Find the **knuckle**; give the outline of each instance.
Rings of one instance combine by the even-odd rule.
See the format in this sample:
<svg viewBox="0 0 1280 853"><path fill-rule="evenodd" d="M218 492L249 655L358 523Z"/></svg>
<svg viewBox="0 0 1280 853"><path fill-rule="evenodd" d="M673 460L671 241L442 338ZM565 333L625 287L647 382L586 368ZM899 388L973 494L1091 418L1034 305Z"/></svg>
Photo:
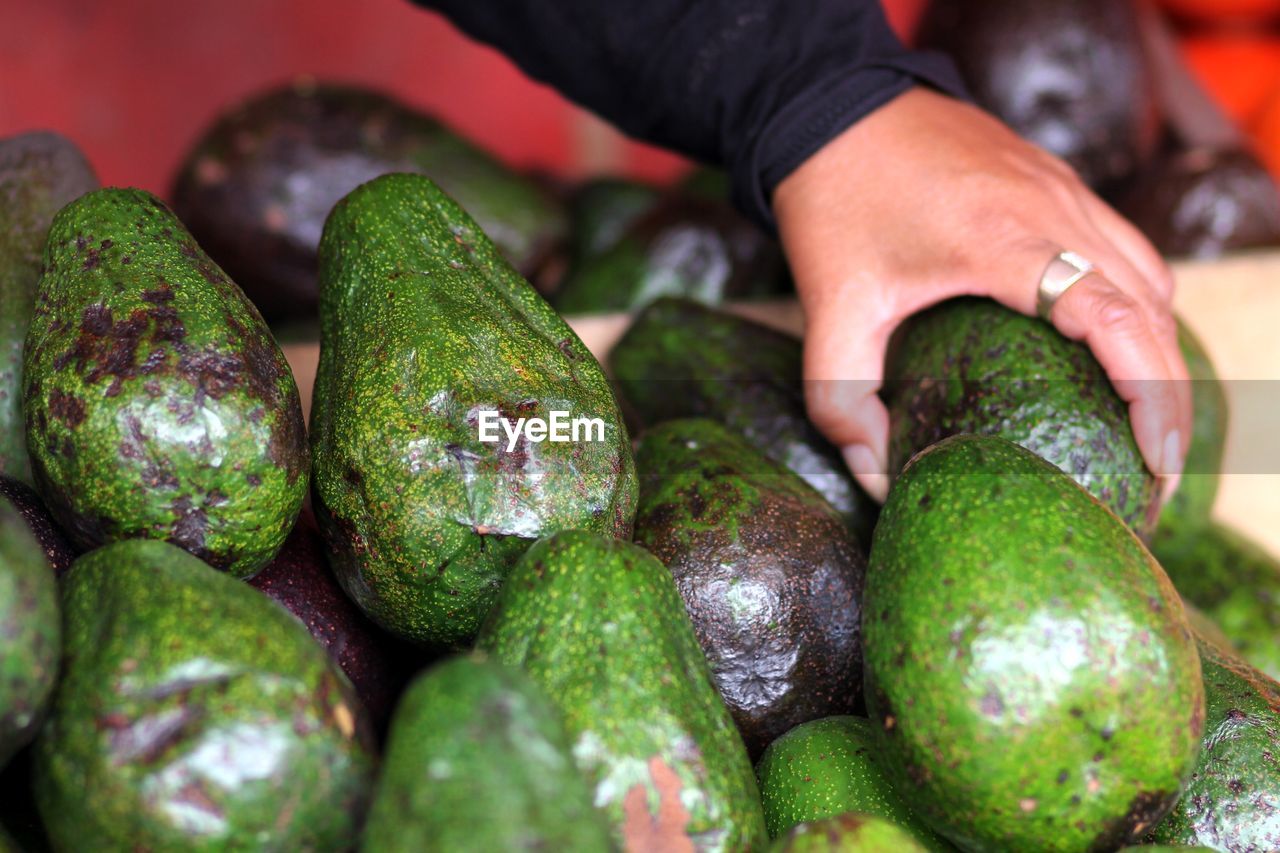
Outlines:
<svg viewBox="0 0 1280 853"><path fill-rule="evenodd" d="M1094 325L1105 332L1131 332L1140 322L1139 308L1136 301L1113 286L1108 285L1096 292L1092 299L1089 310Z"/></svg>

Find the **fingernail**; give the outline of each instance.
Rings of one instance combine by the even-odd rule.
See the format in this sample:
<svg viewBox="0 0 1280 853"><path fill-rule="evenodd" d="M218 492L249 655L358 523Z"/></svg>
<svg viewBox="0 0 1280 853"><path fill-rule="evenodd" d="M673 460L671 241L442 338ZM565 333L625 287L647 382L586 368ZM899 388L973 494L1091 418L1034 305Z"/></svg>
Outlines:
<svg viewBox="0 0 1280 853"><path fill-rule="evenodd" d="M1181 436L1179 430L1174 430L1167 435L1163 447L1161 461L1161 472L1162 486L1161 491L1162 503L1166 503L1176 491L1181 480L1184 461L1182 453Z"/></svg>
<svg viewBox="0 0 1280 853"><path fill-rule="evenodd" d="M879 502L883 503L888 494L890 484L885 465L868 446L859 444L845 447L842 451L846 464L869 495Z"/></svg>

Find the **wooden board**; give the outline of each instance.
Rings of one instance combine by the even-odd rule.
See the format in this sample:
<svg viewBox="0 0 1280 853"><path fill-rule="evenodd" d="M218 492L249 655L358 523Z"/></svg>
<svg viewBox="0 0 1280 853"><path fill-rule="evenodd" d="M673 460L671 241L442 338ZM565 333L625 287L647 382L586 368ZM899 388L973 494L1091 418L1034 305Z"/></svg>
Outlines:
<svg viewBox="0 0 1280 853"><path fill-rule="evenodd" d="M1181 263L1174 266L1179 285L1176 300L1177 311L1205 344L1221 377L1226 380L1228 398L1238 416L1232 418L1228 438L1228 460L1214 515L1265 543L1277 555L1280 551L1280 451L1262 452L1280 440L1280 381L1276 385L1275 415L1271 415L1269 405L1262 411L1261 397L1270 393L1270 384L1258 380L1280 380L1280 251L1240 255L1223 261ZM625 315L570 318L570 324L597 357L603 357L625 330L630 319ZM734 306L734 310L781 329L802 333L804 317L794 302ZM318 348L314 343L284 346L302 393L304 412L309 412Z"/></svg>

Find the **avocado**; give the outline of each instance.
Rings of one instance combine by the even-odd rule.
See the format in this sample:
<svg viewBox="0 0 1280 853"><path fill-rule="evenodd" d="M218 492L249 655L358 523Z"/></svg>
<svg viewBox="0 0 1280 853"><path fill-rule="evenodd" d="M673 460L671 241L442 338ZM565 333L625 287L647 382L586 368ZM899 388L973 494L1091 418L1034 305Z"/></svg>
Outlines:
<svg viewBox="0 0 1280 853"><path fill-rule="evenodd" d="M1171 808L1195 766L1204 724L1204 701L1197 653L1176 592L1140 540L1107 509L1060 470L1024 448L994 436L962 435L943 440L917 455L892 486L874 537L866 584L863 625L865 690L870 718L877 724L888 776L904 800L936 830L964 849L1110 849L1140 838Z"/></svg>
<svg viewBox="0 0 1280 853"><path fill-rule="evenodd" d="M659 558L673 576L711 669L714 681L754 759L775 738L802 722L854 710L861 688L860 605L866 562L855 540L837 512L800 477L751 446L744 438L711 420L688 419L663 422L643 434L635 455L641 486L633 540Z"/></svg>
<svg viewBox="0 0 1280 853"><path fill-rule="evenodd" d="M905 830L880 817L849 812L814 822L797 825L770 847L771 853L921 853L926 850Z"/></svg>
<svg viewBox="0 0 1280 853"><path fill-rule="evenodd" d="M706 166L696 166L684 175L677 184L677 190L690 195L716 200L724 200L730 197L732 186L728 173L723 169Z"/></svg>
<svg viewBox="0 0 1280 853"><path fill-rule="evenodd" d="M30 741L43 721L57 675L61 636L57 582L39 545L16 510L0 502L0 636L4 641L0 646L0 769L4 766L20 748Z"/></svg>
<svg viewBox="0 0 1280 853"><path fill-rule="evenodd" d="M568 203L570 222L570 267L579 265L605 252L621 239L630 225L656 206L663 197L663 190L649 184L623 178L605 177L585 181L575 189Z"/></svg>
<svg viewBox="0 0 1280 853"><path fill-rule="evenodd" d="M1204 739L1200 759L1188 786L1169 816L1157 826L1149 839L1164 844L1200 845L1224 851L1268 851L1280 849L1280 684L1211 643L1199 639L1198 644L1203 673L1206 711Z"/></svg>
<svg viewBox="0 0 1280 853"><path fill-rule="evenodd" d="M82 551L115 540L143 537L169 541L239 578L251 576L275 555L293 525L306 493L309 458L298 392L290 367L258 314L234 283L206 256L171 211L157 198L141 190L105 189L84 195L58 213L50 230L34 314L26 343L24 403L28 446L38 490L55 519Z"/></svg>
<svg viewBox="0 0 1280 853"><path fill-rule="evenodd" d="M1273 177L1253 154L1244 149L1193 148L1174 151L1157 158L1134 178L1128 187L1116 196L1116 209L1141 230L1161 253L1167 257L1212 259L1232 251L1280 245L1280 192Z"/></svg>
<svg viewBox="0 0 1280 853"><path fill-rule="evenodd" d="M630 440L603 370L571 329L503 259L473 220L428 178L397 173L364 184L336 205L320 245L322 342L311 421L316 515L330 548L335 572L351 598L381 626L407 639L444 648L470 642L515 559L538 537L557 530L580 528L630 538L637 488ZM536 441L522 430L514 444L505 433L524 419L551 421L554 413L597 421L571 441ZM481 441L486 421L497 442Z"/></svg>
<svg viewBox="0 0 1280 853"><path fill-rule="evenodd" d="M480 656L452 658L415 679L396 710L383 770L372 805L361 848L363 852L441 850L514 851L610 851L610 831L603 815L593 809L591 792L575 764L560 713L526 675Z"/></svg>
<svg viewBox="0 0 1280 853"><path fill-rule="evenodd" d="M889 473L897 473L911 456L947 436L963 433L994 434L1028 448L1072 476L1145 539L1152 533L1159 510L1159 481L1146 467L1132 432L1127 404L1116 393L1102 368L1084 343L1067 340L1045 321L1023 315L987 299L963 298L944 302L908 319L893 335L887 356L883 397L890 416Z"/></svg>
<svg viewBox="0 0 1280 853"><path fill-rule="evenodd" d="M857 812L885 819L909 832L917 842L934 851L954 849L917 817L884 775L875 728L868 719L854 716L835 716L798 725L768 746L756 767L766 825L772 838L779 838L799 824L819 821L848 812Z"/></svg>
<svg viewBox="0 0 1280 853"><path fill-rule="evenodd" d="M37 494L23 482L0 474L0 508L7 503L20 514L29 530L43 550L47 561L57 577L61 577L70 567L77 554L63 532L59 529Z"/></svg>
<svg viewBox="0 0 1280 853"><path fill-rule="evenodd" d="M1066 160L1089 186L1100 188L1131 175L1154 155L1159 139L1162 117L1153 76L1145 54L1135 5L1104 0L985 0L932 0L921 19L916 41L923 48L944 51L955 61L975 103L994 114L1029 141Z"/></svg>
<svg viewBox="0 0 1280 853"><path fill-rule="evenodd" d="M179 170L172 193L175 209L218 263L223 265L270 321L313 317L318 309L317 249L326 217L336 202L360 184L389 172L416 172L432 177L473 215L506 256L523 274L532 276L568 233L568 219L562 205L535 181L514 172L431 117L380 92L362 87L303 80L259 93L218 118L199 139Z"/></svg>
<svg viewBox="0 0 1280 853"><path fill-rule="evenodd" d="M1172 539L1157 539L1153 544L1153 552L1181 595L1201 610L1226 636L1235 650L1250 664L1273 678L1280 678L1280 563L1264 548L1250 538L1225 525L1215 523L1186 532Z"/></svg>
<svg viewBox="0 0 1280 853"><path fill-rule="evenodd" d="M572 267L553 297L554 305L563 315L636 311L661 296L682 296L714 306L731 300L784 295L791 289L782 252L777 243L734 210L728 203L672 193L630 224L610 247Z"/></svg>
<svg viewBox="0 0 1280 853"><path fill-rule="evenodd" d="M802 345L799 339L748 320L686 300L659 299L642 311L609 354L609 365L623 399L640 422L648 427L665 420L689 417L711 418L740 433L769 457L787 466L815 488L843 517L864 545L868 545L879 506L855 484L838 449L822 436L806 415L802 374Z"/></svg>
<svg viewBox="0 0 1280 853"><path fill-rule="evenodd" d="M264 595L168 543L141 539L109 544L78 559L63 583L64 645L61 677L48 721L36 740L35 789L40 812L55 849L345 849L355 842L371 787L374 761L367 717L347 680L302 625Z"/></svg>
<svg viewBox="0 0 1280 853"><path fill-rule="evenodd" d="M311 513L305 509L276 558L248 582L281 605L303 623L316 641L323 646L351 681L376 730L383 731L398 697L423 658L422 653L388 635L371 622L343 592L328 565L326 548Z"/></svg>
<svg viewBox="0 0 1280 853"><path fill-rule="evenodd" d="M21 404L23 346L34 303L34 296L41 269L41 257L50 224L57 211L78 196L98 187L96 176L84 156L70 140L52 132L31 132L0 140L0 208L5 211L4 225L0 227L0 334L0 474L31 482Z"/></svg>
<svg viewBox="0 0 1280 853"><path fill-rule="evenodd" d="M637 545L583 531L565 531L537 541L516 564L477 642L502 663L523 668L563 714L577 763L593 788L595 805L606 812L617 844L627 849L729 851L759 848L767 842L757 787L743 742L715 689L708 666L671 575L658 560Z"/></svg>

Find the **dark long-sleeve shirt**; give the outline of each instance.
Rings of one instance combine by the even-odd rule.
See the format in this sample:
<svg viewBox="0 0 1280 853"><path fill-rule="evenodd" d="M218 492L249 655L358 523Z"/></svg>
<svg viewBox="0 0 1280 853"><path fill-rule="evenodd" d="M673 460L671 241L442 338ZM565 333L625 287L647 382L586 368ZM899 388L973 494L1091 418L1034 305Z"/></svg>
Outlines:
<svg viewBox="0 0 1280 853"><path fill-rule="evenodd" d="M820 147L856 121L915 84L924 84L951 94L964 95L956 70L943 57L906 50L888 27L878 0L413 0L444 12L464 32L501 50L532 77L549 84L633 136L728 169L737 206L766 228L774 226L769 200L777 184Z"/></svg>

